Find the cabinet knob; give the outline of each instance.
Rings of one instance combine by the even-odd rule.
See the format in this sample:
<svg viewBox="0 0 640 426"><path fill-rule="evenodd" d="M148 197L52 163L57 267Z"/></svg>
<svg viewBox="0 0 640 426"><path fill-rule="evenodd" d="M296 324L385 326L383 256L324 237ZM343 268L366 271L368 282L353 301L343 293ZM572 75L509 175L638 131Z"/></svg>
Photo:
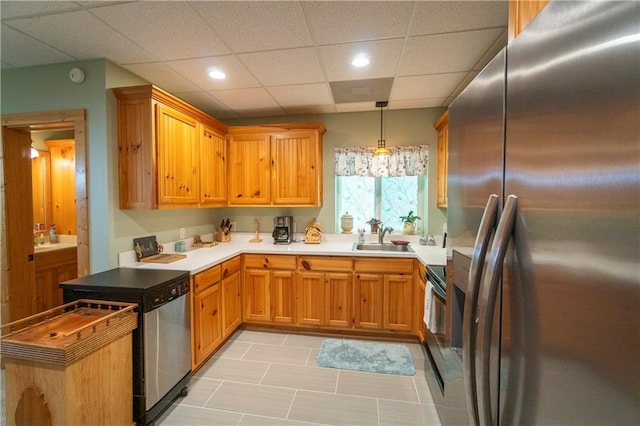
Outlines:
<svg viewBox="0 0 640 426"><path fill-rule="evenodd" d="M312 269L311 268L309 264L306 260L303 260L301 263L304 269L308 270Z"/></svg>

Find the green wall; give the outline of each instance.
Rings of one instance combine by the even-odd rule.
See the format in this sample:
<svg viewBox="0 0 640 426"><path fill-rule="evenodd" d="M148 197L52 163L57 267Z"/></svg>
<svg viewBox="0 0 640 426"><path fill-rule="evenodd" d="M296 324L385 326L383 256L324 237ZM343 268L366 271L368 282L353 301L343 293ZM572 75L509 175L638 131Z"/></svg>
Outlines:
<svg viewBox="0 0 640 426"><path fill-rule="evenodd" d="M334 183L333 168L334 148L344 146L375 145L379 137L380 116L378 111L351 113L325 114L227 121L229 125L322 121L327 129L324 138L324 203L322 208L246 208L184 209L164 211L121 211L118 207L117 146L117 102L109 88L128 85L145 84L144 80L105 60L96 60L3 70L1 74L1 114L8 114L82 108L87 111L88 181L90 232L91 271L95 273L117 266L117 253L132 249L132 238L155 234L161 242L177 240L179 227L186 228L187 236L212 232L222 217L230 217L235 220L240 231L254 231L254 217L260 221L262 232L271 232L273 215L294 215L299 233L313 216L319 219L327 233L334 231ZM436 133L432 126L444 108L397 110L384 111L386 146L428 144L430 148L428 215L428 233L442 234L442 225L446 220L446 210L438 209L435 204L437 161ZM87 76L85 82L79 85L69 81L68 72L74 65L82 68Z"/></svg>

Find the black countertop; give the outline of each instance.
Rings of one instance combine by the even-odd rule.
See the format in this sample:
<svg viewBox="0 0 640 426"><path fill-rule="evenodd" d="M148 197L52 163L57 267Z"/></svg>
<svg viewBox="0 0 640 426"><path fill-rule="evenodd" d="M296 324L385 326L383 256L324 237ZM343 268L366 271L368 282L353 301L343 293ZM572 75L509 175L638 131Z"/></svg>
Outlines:
<svg viewBox="0 0 640 426"><path fill-rule="evenodd" d="M60 287L65 290L92 291L120 293L148 293L171 283L184 279L189 279L189 271L161 270L126 268L117 268L106 271L89 275L60 283Z"/></svg>

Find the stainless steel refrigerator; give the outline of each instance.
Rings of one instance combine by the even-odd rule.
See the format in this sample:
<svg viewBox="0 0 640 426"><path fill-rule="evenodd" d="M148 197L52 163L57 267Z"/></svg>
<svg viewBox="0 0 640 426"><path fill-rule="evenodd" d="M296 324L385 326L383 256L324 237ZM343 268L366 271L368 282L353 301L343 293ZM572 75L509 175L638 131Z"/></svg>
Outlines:
<svg viewBox="0 0 640 426"><path fill-rule="evenodd" d="M462 401L470 424L610 425L640 424L640 1L574 2L552 0L515 40L491 62L449 107L449 236L452 249L470 258L470 267L461 292L465 304L451 333L463 336L459 343L461 369L464 387L444 384L444 400Z"/></svg>

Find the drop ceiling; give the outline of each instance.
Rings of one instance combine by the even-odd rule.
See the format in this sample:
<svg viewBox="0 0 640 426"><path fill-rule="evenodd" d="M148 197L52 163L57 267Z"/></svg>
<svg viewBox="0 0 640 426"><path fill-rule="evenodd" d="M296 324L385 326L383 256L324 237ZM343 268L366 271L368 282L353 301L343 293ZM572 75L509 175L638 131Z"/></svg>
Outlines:
<svg viewBox="0 0 640 426"><path fill-rule="evenodd" d="M136 2L100 1L13 1L1 0L0 13L2 25L0 58L3 69L104 58L221 119L376 110L375 100L389 100L388 109L424 108L447 106L507 41L508 1L279 1L230 1L150 1ZM355 68L350 63L356 54L365 54L370 60L369 67ZM223 70L228 77L223 80L212 80L207 74L213 67Z"/></svg>

